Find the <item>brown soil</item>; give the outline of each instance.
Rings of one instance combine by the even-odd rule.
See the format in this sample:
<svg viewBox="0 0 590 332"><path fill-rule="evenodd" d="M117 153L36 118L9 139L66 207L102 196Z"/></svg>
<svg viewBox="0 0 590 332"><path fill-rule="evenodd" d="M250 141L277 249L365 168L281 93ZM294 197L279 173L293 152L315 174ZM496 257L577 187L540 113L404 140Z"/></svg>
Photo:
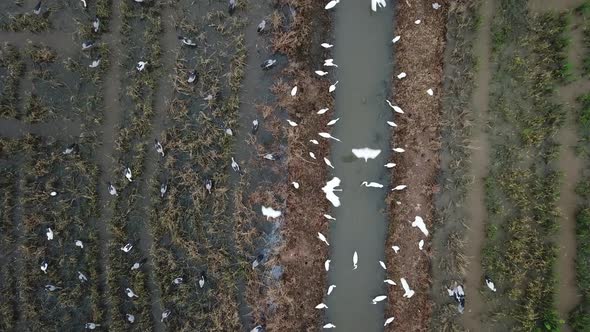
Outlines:
<svg viewBox="0 0 590 332"><path fill-rule="evenodd" d="M390 211L389 236L387 240L386 251L389 264L394 266L394 274L398 279L404 276L416 294L410 299L403 298L403 289L399 287L390 287L388 293L389 306L386 310L386 317L394 316L396 320L386 329L390 331L427 331L432 309L432 301L430 297L431 276L430 272L431 234L425 240L425 246L423 251L418 250L418 242L425 237L417 228L412 228L411 223L417 215L423 218L429 230L432 231L434 219L434 195L437 191L437 177L439 170L441 103L442 77L448 3L444 1L438 1L443 6L438 10L433 10L431 2L416 2L400 1L396 10L396 30L394 35L400 35L401 39L395 46L394 52L396 63L393 80L393 99L406 113L396 117L395 121L398 125L392 136L393 147L400 147L406 149L404 153L395 154L393 160L397 165L393 170L392 185L404 184L408 186L407 190L390 194L388 200ZM407 73L406 79L398 80L396 76L402 71ZM390 247L394 245L400 246L401 250L396 255ZM430 87L436 93L431 97L426 92ZM422 20L420 24L413 23L418 19Z"/></svg>

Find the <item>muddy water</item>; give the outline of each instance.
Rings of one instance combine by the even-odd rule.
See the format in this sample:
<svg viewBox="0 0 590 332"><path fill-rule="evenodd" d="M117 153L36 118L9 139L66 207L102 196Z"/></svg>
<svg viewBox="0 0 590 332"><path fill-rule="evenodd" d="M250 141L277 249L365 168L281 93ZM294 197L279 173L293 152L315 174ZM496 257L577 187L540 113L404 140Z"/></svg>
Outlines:
<svg viewBox="0 0 590 332"><path fill-rule="evenodd" d="M483 284L484 272L481 267L481 251L485 238L485 223L487 218L485 200L484 179L487 175L488 171L487 167L489 162L489 145L486 133L487 121L487 113L489 102L491 19L493 15L495 1L483 1L480 8L481 23L474 47L474 51L478 62L478 69L475 81L476 86L473 98L474 122L471 145L472 149L471 163L472 167L471 174L473 181L468 190L466 201L466 206L469 219L466 237L467 270L465 286L468 291L468 306L463 317L463 326L469 331L481 331L480 320L484 305L479 290Z"/></svg>
<svg viewBox="0 0 590 332"><path fill-rule="evenodd" d="M385 101L390 90L389 82L392 67L391 50L393 11L391 5L375 13L370 12L370 1L343 1L335 7L335 38L333 52L334 62L340 67L328 69L331 73L330 80L339 82L335 93L336 101L335 116L341 119L335 126L332 134L343 141L333 143L330 159L335 168L330 175L340 177L343 191L338 193L342 204L329 213L338 220L332 222L329 235L331 267L328 275L329 283L337 286L327 300L327 321L332 322L341 331L383 331L383 313L385 301L375 305L370 302L372 298L386 293L384 281L386 274L377 261L385 261L384 247L387 230L387 219L384 213L386 189L359 187L362 181L373 181L387 185L391 182L384 166L389 156L390 127L385 123L393 117ZM351 149L364 147L381 149L382 153L375 160L359 160L352 156ZM357 270L353 270L352 258L354 250L358 252L359 261ZM318 116L318 121L329 122L329 118Z"/></svg>
<svg viewBox="0 0 590 332"><path fill-rule="evenodd" d="M0 137L15 138L19 138L27 134L31 134L46 137L50 137L67 141L72 141L75 137L79 137L83 131L82 124L77 121L57 120L48 122L33 124L26 123L22 121L11 119L0 119Z"/></svg>

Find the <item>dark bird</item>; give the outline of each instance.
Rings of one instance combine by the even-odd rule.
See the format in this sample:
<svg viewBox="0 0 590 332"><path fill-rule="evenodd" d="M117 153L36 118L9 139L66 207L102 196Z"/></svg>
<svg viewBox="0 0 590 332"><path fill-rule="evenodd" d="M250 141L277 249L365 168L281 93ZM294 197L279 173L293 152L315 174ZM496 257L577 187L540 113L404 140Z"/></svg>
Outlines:
<svg viewBox="0 0 590 332"><path fill-rule="evenodd" d="M42 1L40 0L36 5L33 10L33 13L36 15L40 15L41 11L42 3Z"/></svg>
<svg viewBox="0 0 590 332"><path fill-rule="evenodd" d="M233 15L234 12L236 8L236 0L229 0L229 2L228 13L231 15L229 16Z"/></svg>

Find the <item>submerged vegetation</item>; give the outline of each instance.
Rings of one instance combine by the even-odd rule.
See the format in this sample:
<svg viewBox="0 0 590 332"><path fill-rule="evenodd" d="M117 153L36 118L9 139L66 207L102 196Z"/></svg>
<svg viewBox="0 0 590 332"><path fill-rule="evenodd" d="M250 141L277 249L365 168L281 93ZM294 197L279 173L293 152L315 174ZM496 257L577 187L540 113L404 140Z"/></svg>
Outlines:
<svg viewBox="0 0 590 332"><path fill-rule="evenodd" d="M24 73L25 69L25 64L22 58L21 52L13 46L8 44L1 45L0 54L0 72L2 73L3 81L2 91L0 91L0 118L16 118L18 115L17 108L18 110L20 80Z"/></svg>

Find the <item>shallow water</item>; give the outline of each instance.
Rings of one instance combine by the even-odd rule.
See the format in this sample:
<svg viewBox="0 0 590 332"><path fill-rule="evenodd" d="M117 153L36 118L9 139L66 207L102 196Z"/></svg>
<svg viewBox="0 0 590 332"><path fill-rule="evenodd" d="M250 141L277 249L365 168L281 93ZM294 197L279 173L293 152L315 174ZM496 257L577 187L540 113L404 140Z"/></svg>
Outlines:
<svg viewBox="0 0 590 332"><path fill-rule="evenodd" d="M386 293L385 272L377 262L384 259L384 247L387 230L386 205L384 201L387 189L359 187L362 181L374 181L386 185L390 183L387 170L383 165L388 161L390 128L385 122L392 119L391 112L385 101L390 90L389 80L391 76L391 48L393 13L392 4L376 13L370 12L370 1L343 1L335 7L335 38L333 52L334 62L340 67L327 69L334 75L329 79L339 81L335 93L336 101L335 118L340 117L340 121L333 128L333 136L340 138L342 142L333 142L330 159L335 168L330 174L342 180L342 192L337 193L343 204L329 213L338 220L332 221L329 238L331 266L329 274L329 283L338 286L326 300L328 305L326 322L334 323L340 331L372 331L383 330L383 313L385 301L375 305L370 302L372 298ZM351 158L353 148L369 147L383 150L376 159L367 161ZM353 270L352 258L354 250L358 252L359 261L357 270ZM317 116L326 123L331 119Z"/></svg>

